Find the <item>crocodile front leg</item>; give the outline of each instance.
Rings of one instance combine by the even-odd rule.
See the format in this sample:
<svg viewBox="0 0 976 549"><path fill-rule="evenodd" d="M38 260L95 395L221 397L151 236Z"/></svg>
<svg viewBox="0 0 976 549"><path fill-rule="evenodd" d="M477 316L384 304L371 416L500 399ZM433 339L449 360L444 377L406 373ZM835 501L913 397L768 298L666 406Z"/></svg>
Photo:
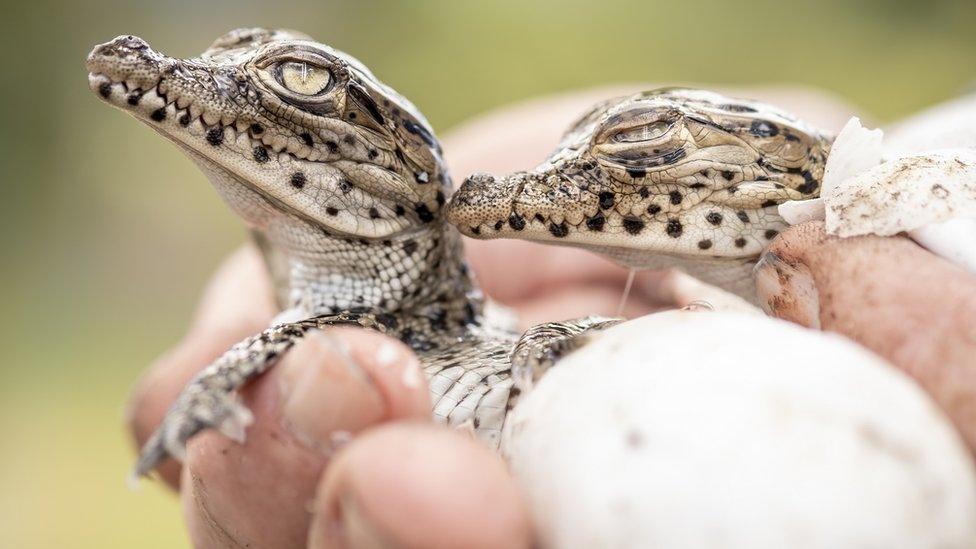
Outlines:
<svg viewBox="0 0 976 549"><path fill-rule="evenodd" d="M519 390L527 390L565 355L585 345L593 334L620 323L625 319L596 316L588 316L576 319L540 324L532 327L525 332L516 343L511 354L512 376Z"/></svg>
<svg viewBox="0 0 976 549"><path fill-rule="evenodd" d="M377 315L356 313L342 313L335 315L325 315L295 322L276 325L235 345L191 380L168 411L160 425L143 447L133 473L135 477L145 476L168 456L183 461L188 440L205 429L214 428L235 441L243 442L245 428L251 421L252 417L249 411L237 401L236 390L275 364L279 358L309 331L337 325L356 325L386 333L388 328Z"/></svg>

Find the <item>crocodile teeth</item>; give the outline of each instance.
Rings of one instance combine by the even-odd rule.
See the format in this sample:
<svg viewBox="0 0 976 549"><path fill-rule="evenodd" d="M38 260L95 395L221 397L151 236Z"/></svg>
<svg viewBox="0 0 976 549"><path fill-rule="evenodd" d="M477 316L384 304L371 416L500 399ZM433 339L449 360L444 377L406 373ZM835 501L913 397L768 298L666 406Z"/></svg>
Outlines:
<svg viewBox="0 0 976 549"><path fill-rule="evenodd" d="M312 148L307 146L308 145L300 144L293 139L289 139L286 151L300 158L307 158L312 151Z"/></svg>
<svg viewBox="0 0 976 549"><path fill-rule="evenodd" d="M573 209L566 212L565 218L568 223L574 225L580 225L583 221L584 217L582 212L574 209Z"/></svg>
<svg viewBox="0 0 976 549"><path fill-rule="evenodd" d="M236 145L240 150L246 150L250 148L251 140L247 133L244 131L237 130Z"/></svg>
<svg viewBox="0 0 976 549"><path fill-rule="evenodd" d="M150 90L143 94L140 100L140 104L152 110L165 106L165 100L157 94L155 90Z"/></svg>
<svg viewBox="0 0 976 549"><path fill-rule="evenodd" d="M203 121L209 126L215 126L221 122L221 118L219 114L207 111L209 112L203 112L202 115Z"/></svg>
<svg viewBox="0 0 976 549"><path fill-rule="evenodd" d="M276 135L271 138L270 146L274 152L278 153L284 150L288 146L288 141L286 137L280 135Z"/></svg>
<svg viewBox="0 0 976 549"><path fill-rule="evenodd" d="M187 128L188 133L194 136L199 136L203 135L205 130L199 118L192 118L191 122Z"/></svg>

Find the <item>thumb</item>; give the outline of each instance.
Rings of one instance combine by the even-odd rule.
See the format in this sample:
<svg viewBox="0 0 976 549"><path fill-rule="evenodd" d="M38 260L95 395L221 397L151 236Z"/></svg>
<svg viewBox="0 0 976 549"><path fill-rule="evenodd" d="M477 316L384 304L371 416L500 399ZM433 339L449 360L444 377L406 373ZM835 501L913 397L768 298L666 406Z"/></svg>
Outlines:
<svg viewBox="0 0 976 549"><path fill-rule="evenodd" d="M500 457L475 439L441 426L416 422L401 422L374 428L354 441L337 455L319 485L308 546L316 549L354 547L451 548L523 548L531 546L528 513L515 483Z"/></svg>

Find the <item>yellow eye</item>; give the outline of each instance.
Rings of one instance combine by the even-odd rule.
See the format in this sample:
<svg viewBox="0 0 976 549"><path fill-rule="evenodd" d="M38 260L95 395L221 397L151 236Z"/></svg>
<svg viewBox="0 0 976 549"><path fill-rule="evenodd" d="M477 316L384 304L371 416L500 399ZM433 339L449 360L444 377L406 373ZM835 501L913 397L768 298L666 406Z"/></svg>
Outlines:
<svg viewBox="0 0 976 549"><path fill-rule="evenodd" d="M321 93L329 86L331 75L327 69L309 64L305 62L293 62L282 63L279 68L279 78L282 85L289 90L295 93L311 96Z"/></svg>
<svg viewBox="0 0 976 549"><path fill-rule="evenodd" d="M662 121L657 121L613 134L612 141L626 143L647 141L658 138L664 135L671 127L669 123Z"/></svg>

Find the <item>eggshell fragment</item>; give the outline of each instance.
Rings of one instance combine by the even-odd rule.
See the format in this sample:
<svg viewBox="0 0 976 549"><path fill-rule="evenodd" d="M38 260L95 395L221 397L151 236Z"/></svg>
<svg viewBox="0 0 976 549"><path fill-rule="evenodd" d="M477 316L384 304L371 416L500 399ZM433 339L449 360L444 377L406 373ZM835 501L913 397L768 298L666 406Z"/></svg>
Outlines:
<svg viewBox="0 0 976 549"><path fill-rule="evenodd" d="M872 234L886 236L906 232L928 249L976 274L976 156L976 95L934 108L896 127L892 137L882 143L883 131L865 129L856 117L851 118L836 138L827 160L820 198L801 201L789 201L779 206L779 214L793 226L808 221L825 220L828 234L845 237ZM919 152L926 145L954 145L961 147ZM974 122L969 125L959 123L953 116ZM883 155L890 160L879 165Z"/></svg>
<svg viewBox="0 0 976 549"><path fill-rule="evenodd" d="M884 163L854 177L846 179L842 185L824 191L823 197L826 207L826 227L828 233L844 237L871 234L887 236L955 218L976 218L976 149L948 149L919 155L903 157Z"/></svg>
<svg viewBox="0 0 976 549"><path fill-rule="evenodd" d="M869 169L881 162L883 133L880 129L868 130L862 126L858 117L852 117L845 125L836 137L827 160L820 192L825 194L841 185L845 180ZM822 198L787 202L779 205L779 213L791 225L813 220L823 220L825 216L825 206Z"/></svg>

